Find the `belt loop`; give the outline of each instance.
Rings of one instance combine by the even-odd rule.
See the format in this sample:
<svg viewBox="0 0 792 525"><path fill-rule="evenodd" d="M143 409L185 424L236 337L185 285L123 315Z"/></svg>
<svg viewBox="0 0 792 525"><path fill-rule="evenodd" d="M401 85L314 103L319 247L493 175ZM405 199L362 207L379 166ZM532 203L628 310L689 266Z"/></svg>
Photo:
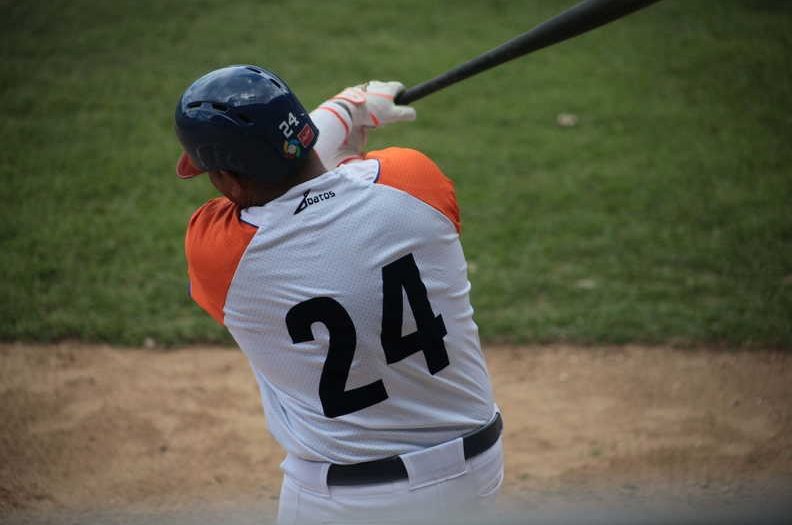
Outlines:
<svg viewBox="0 0 792 525"><path fill-rule="evenodd" d="M280 467L286 477L290 478L295 481L304 488L324 496L329 496L330 494L327 482L327 473L331 463L310 461L304 460L288 453L286 459L281 463Z"/></svg>
<svg viewBox="0 0 792 525"><path fill-rule="evenodd" d="M464 452L463 440L461 437L451 441L426 449L406 454L400 456L405 465L408 474L410 490L413 490L458 477L468 472Z"/></svg>

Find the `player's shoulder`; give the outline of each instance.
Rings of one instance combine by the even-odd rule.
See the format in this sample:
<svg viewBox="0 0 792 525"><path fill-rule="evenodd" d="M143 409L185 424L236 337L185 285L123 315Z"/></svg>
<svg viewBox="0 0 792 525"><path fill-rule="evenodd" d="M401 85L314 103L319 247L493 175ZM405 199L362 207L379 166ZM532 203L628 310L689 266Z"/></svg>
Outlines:
<svg viewBox="0 0 792 525"><path fill-rule="evenodd" d="M218 197L208 201L196 210L191 217L189 223L189 228L202 232L223 225L231 224L234 219L239 217L239 208L235 204L225 197Z"/></svg>
<svg viewBox="0 0 792 525"><path fill-rule="evenodd" d="M391 147L382 150L372 151L366 154L366 159L373 159L379 161L379 173L376 182L405 192L420 200L439 211L453 223L456 230L460 232L460 215L453 183L443 172L435 162L425 154L417 150L408 148Z"/></svg>
<svg viewBox="0 0 792 525"><path fill-rule="evenodd" d="M186 239L188 262L200 262L207 264L219 261L230 248L242 245L246 246L257 231L256 227L241 220L239 207L224 196L209 201L194 212L189 222Z"/></svg>
<svg viewBox="0 0 792 525"><path fill-rule="evenodd" d="M429 177L438 176L445 177L438 165L428 156L417 149L398 147L389 147L379 150L371 151L365 154L365 159L376 159L380 164L381 175L384 172L391 172L391 174L402 173L419 173Z"/></svg>
<svg viewBox="0 0 792 525"><path fill-rule="evenodd" d="M222 323L222 310L228 288L241 258L256 232L257 228L241 220L239 207L226 198L222 197L210 200L198 209L190 219L185 240L185 250L190 278L191 294L194 300L217 320Z"/></svg>

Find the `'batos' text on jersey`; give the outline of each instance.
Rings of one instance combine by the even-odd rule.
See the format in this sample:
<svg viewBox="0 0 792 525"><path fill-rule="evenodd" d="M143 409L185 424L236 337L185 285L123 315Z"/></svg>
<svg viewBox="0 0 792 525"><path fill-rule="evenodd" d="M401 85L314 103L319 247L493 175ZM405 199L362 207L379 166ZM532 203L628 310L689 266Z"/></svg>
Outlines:
<svg viewBox="0 0 792 525"><path fill-rule="evenodd" d="M294 212L294 216L295 215L301 212L307 208L307 207L329 199L335 197L336 195L333 191L329 191L317 194L313 196L309 196L311 189L304 191L301 202L298 205Z"/></svg>

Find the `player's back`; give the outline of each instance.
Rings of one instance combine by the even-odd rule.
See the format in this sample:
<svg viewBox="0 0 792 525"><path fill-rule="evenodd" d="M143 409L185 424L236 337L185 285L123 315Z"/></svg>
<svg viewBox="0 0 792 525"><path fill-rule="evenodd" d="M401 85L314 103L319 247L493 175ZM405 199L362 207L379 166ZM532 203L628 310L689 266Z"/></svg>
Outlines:
<svg viewBox="0 0 792 525"><path fill-rule="evenodd" d="M227 327L250 360L259 383L270 430L289 452L306 459L342 463L359 463L425 448L464 435L489 421L494 411L491 390L470 302L466 266L458 234L459 219L452 185L429 159L416 151L393 148L370 154L368 160L347 164L295 187L264 206L245 209L235 224L233 205L221 198L195 214L186 242L194 298Z"/></svg>

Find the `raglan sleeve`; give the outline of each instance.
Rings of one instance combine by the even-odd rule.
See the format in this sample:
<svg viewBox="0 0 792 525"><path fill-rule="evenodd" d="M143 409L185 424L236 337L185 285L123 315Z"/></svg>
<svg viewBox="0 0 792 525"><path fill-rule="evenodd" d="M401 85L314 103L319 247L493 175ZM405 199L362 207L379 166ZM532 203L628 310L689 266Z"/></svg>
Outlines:
<svg viewBox="0 0 792 525"><path fill-rule="evenodd" d="M427 156L419 151L413 149L392 147L380 150L372 151L366 154L366 159L376 159L380 165L380 170L377 182L406 192L436 209L451 221L458 233L461 232L461 219L453 182L444 174L438 165Z"/></svg>
<svg viewBox="0 0 792 525"><path fill-rule="evenodd" d="M243 222L239 216L239 208L226 198L221 197L209 201L195 212L190 219L185 238L185 253L188 270L190 297L215 320L224 325L224 308L227 294L241 259L257 230L254 226Z"/></svg>

